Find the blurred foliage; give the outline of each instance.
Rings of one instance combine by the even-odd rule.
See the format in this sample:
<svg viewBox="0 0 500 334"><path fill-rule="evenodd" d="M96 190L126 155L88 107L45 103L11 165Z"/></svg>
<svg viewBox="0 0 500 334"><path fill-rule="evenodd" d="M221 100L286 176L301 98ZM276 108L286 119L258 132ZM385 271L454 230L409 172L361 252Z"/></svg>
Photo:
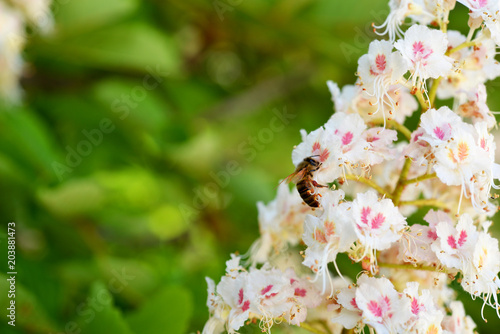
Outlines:
<svg viewBox="0 0 500 334"><path fill-rule="evenodd" d="M245 253L258 235L256 202L272 200L278 180L293 171L290 155L293 146L299 142L299 129L313 130L326 121L333 111L325 81L330 78L341 85L354 83L357 60L374 37L371 21L382 22L388 12L387 1L359 0L355 2L320 0L240 0L193 1L129 0L54 0L56 31L45 37L32 30L24 56L29 64L23 83L25 94L23 106L3 106L0 115L0 172L2 225L15 220L17 241L17 321L15 329L1 321L0 333L191 333L201 329L208 317L205 276L219 280L230 252ZM488 326L479 318L480 303L464 299L482 333L494 332L500 321L487 309ZM463 10L456 13L464 29L468 14ZM0 243L5 250L7 227L0 230ZM0 274L1 291L7 291L5 274ZM8 296L1 292L0 304L4 311ZM498 96L489 101L498 110ZM250 326L245 332L259 332L259 328Z"/></svg>

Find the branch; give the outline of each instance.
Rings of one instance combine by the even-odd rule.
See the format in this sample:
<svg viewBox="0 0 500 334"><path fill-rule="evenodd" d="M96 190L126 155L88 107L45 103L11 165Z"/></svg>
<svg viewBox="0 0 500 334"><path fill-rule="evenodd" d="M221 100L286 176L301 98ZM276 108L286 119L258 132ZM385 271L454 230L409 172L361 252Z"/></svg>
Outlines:
<svg viewBox="0 0 500 334"><path fill-rule="evenodd" d="M430 107L432 108L434 107L434 103L437 91L437 89L442 79L442 77L439 77L433 81L433 84L429 93L429 97Z"/></svg>
<svg viewBox="0 0 500 334"><path fill-rule="evenodd" d="M412 179L408 179L401 182L405 185L406 185L414 183L418 183L418 182L437 177L435 172L430 174L425 174L421 176Z"/></svg>
<svg viewBox="0 0 500 334"><path fill-rule="evenodd" d="M449 210L451 208L447 204L443 202L436 199L420 199L422 200L404 201L399 202L400 207L401 206L406 205L412 205L420 207L431 206L439 208L441 208Z"/></svg>
<svg viewBox="0 0 500 334"><path fill-rule="evenodd" d="M351 174L347 174L349 175L344 175L344 180L352 180L363 183L369 186L385 197L387 198L391 198L391 195L387 192L380 186L370 179L364 177Z"/></svg>
<svg viewBox="0 0 500 334"><path fill-rule="evenodd" d="M386 125L398 131L405 136L408 141L412 140L411 139L411 132L407 127L402 124L401 124L394 120L386 120ZM384 122L383 118L376 118L378 119L370 120L370 123L379 124L383 124Z"/></svg>
<svg viewBox="0 0 500 334"><path fill-rule="evenodd" d="M395 206L399 206L399 201L403 190L405 186L404 181L405 183L410 168L411 166L411 160L410 158L406 158L406 160L401 172L397 185L392 194L393 201Z"/></svg>
<svg viewBox="0 0 500 334"><path fill-rule="evenodd" d="M468 47L476 45L476 41L466 41L456 47L449 50L444 54L448 56L450 56L449 55L462 49Z"/></svg>
<svg viewBox="0 0 500 334"><path fill-rule="evenodd" d="M444 273L448 274L448 273L444 268L440 268L435 266L429 266L410 264L403 264L383 263L378 263L378 266L381 267L391 268L398 269L419 270L427 271L431 271L440 273Z"/></svg>
<svg viewBox="0 0 500 334"><path fill-rule="evenodd" d="M307 330L312 333L319 334L327 334L327 333L314 327L310 324L306 322L301 322L303 323L300 323L299 327L303 328L303 329Z"/></svg>

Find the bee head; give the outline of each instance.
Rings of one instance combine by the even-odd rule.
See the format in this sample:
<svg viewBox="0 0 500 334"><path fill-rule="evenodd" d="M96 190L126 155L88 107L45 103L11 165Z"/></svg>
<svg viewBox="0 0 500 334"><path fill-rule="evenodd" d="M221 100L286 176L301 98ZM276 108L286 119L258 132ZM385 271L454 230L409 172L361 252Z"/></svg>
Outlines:
<svg viewBox="0 0 500 334"><path fill-rule="evenodd" d="M319 161L315 159L312 158L315 157L319 156L320 155L315 155L305 158L304 160L312 166L316 168L316 169L320 167L322 163Z"/></svg>

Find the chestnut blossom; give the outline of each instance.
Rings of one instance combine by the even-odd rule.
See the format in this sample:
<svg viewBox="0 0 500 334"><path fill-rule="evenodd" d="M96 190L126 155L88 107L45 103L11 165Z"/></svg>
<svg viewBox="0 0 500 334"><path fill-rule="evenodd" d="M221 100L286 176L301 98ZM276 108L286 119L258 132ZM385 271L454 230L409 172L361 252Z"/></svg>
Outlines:
<svg viewBox="0 0 500 334"><path fill-rule="evenodd" d="M324 212L318 217L311 215L307 215L304 222L304 233L303 240L307 247L304 258L303 264L307 266L323 280L322 290L326 291L326 282L331 282L327 264L335 261L338 253L347 251L356 238L353 226L347 218L345 210L347 206L338 204L344 196L343 191L330 191L324 195L321 201Z"/></svg>
<svg viewBox="0 0 500 334"><path fill-rule="evenodd" d="M404 38L395 42L394 47L399 50L406 61L410 69L413 86L421 87L425 80L429 78L437 78L440 76L445 76L452 70L453 59L445 55L448 43L446 34L438 30L433 29L420 25L412 25L405 33Z"/></svg>
<svg viewBox="0 0 500 334"><path fill-rule="evenodd" d="M374 115L380 107L376 97L370 95L358 85L346 85L340 90L337 84L331 81L327 81L328 86L337 112L350 113L355 113L360 115L366 123L376 120ZM401 84L388 86L382 105L390 105L391 109L389 110L390 118L400 123L404 123L405 119L413 114L418 108L418 104L414 97L410 94L409 89Z"/></svg>
<svg viewBox="0 0 500 334"><path fill-rule="evenodd" d="M400 37L403 35L403 31L400 26L402 25L406 17L410 17L415 22L426 25L436 21L442 21L446 16L448 11L454 7L454 0L390 0L389 2L390 12L385 22L378 26L374 24L374 29L384 29L383 31L379 32L375 30L377 34L382 35L388 34L389 38L389 41L394 42L396 37Z"/></svg>
<svg viewBox="0 0 500 334"><path fill-rule="evenodd" d="M399 52L392 52L393 46L391 42L387 41L374 41L370 43L368 54L363 55L358 62L358 74L365 91L369 96L373 96L376 101L377 109L375 113L382 109L383 118L385 123L385 112L386 108L394 110L396 106L395 101L390 96L388 88L393 85L397 84L404 79L403 76L408 70L408 66Z"/></svg>
<svg viewBox="0 0 500 334"><path fill-rule="evenodd" d="M291 269L283 271L272 267L268 264L264 264L260 269L252 268L248 271L239 265L240 258L233 255L231 260L227 262L228 266L226 270L227 275L222 277L220 282L216 286L212 279L207 278L208 290L208 298L207 303L211 316L204 328L203 333L208 334L222 333L224 329L231 333L236 333L249 318L258 318L263 331L268 331L275 321L282 317L292 324L298 325L306 319L308 308L316 307L320 303L321 299L319 292L307 279L301 278Z"/></svg>
<svg viewBox="0 0 500 334"><path fill-rule="evenodd" d="M447 185L461 185L463 195L471 198L472 203L476 209L482 212L491 213L492 209L488 202L489 191L494 184L494 180L500 177L498 165L493 161L495 148L491 135L487 132L487 128L484 122L477 123L473 126L462 121L460 117L447 107L442 107L438 110L430 109L421 117L421 125L424 131L418 140L428 143L431 154L427 154L428 159L440 180Z"/></svg>
<svg viewBox="0 0 500 334"><path fill-rule="evenodd" d="M443 329L447 331L447 333L460 334L474 334L476 326L474 322L471 317L466 315L462 302L458 301L453 301L448 305L452 312L450 316L445 316L442 323Z"/></svg>
<svg viewBox="0 0 500 334"><path fill-rule="evenodd" d="M405 306L405 300L401 299L391 282L385 278L374 278L366 275L361 275L357 282L356 296L355 303L362 313L363 322L373 327L378 334L402 332L405 323L409 322L411 315L410 308Z"/></svg>
<svg viewBox="0 0 500 334"><path fill-rule="evenodd" d="M485 85L481 83L477 85L477 86L473 92L467 94L467 102L462 103L458 106L457 111L463 117L471 120L473 124L480 122L484 122L488 129L493 128L496 124L495 118L488 107L486 103L486 89Z"/></svg>
<svg viewBox="0 0 500 334"><path fill-rule="evenodd" d="M437 238L431 247L442 264L450 268L454 268L465 271L468 270L471 262L473 250L477 242L478 234L470 216L467 214L462 214L456 226L454 226L450 221L441 221L436 226L436 230Z"/></svg>
<svg viewBox="0 0 500 334"><path fill-rule="evenodd" d="M360 246L363 250L362 254L352 255L359 261L368 255L371 264L375 262L374 255L374 251L387 249L395 242L401 238L401 232L406 226L406 218L403 216L389 199L379 199L374 191L369 191L365 193L359 193L348 210L346 212L353 223L355 232Z"/></svg>
<svg viewBox="0 0 500 334"><path fill-rule="evenodd" d="M480 23L481 21L485 23L486 28L490 31L491 37L497 45L500 45L500 24L498 21L500 17L499 15L500 5L498 1L494 0L456 0L468 8L470 17Z"/></svg>
<svg viewBox="0 0 500 334"><path fill-rule="evenodd" d="M463 48L451 54L450 57L454 59L455 65L455 69L451 71L444 77L437 90L437 95L440 99L455 98L461 103L476 93L480 85L488 81L494 79L500 75L500 64L495 60L496 50L495 42L490 39L485 38L483 32L476 35L475 46ZM455 48L467 41L466 37L456 31L451 30L447 32L448 40L448 49Z"/></svg>
<svg viewBox="0 0 500 334"><path fill-rule="evenodd" d="M18 0L6 1L2 0L0 3L0 69L0 98L6 101L15 103L20 101L22 93L19 83L19 81L24 69L24 62L22 56L22 52L26 43L26 26L30 25L32 29L45 33L51 31L53 23L50 8L51 0Z"/></svg>
<svg viewBox="0 0 500 334"><path fill-rule="evenodd" d="M500 319L499 291L500 253L498 240L489 235L490 217L498 210L497 195L491 193L491 188L499 189L500 165L495 162L496 142L491 130L496 127L495 113L488 108L486 82L500 76L500 65L495 58L500 39L500 2L487 0L458 0L469 8L469 35L448 29L449 12L455 5L456 0L390 0L391 13L377 33L388 33L389 41L373 41L358 62L357 83L341 88L331 80L326 83L331 94L335 112L321 127L308 133L301 129L302 141L292 150L292 162L297 166L310 156L322 164L309 176L320 206L312 210L294 190L290 191L285 184L279 186L276 199L266 205L258 202L260 237L250 250L250 267L242 265L235 255L226 263L227 272L218 284L207 278L209 297L207 303L211 316L204 329L204 334L237 331L247 321L258 322L264 332L278 321L311 329L320 323L334 334L349 329L356 333L366 331L379 333L474 333L476 326L457 299L458 293L465 291L474 299L481 298L484 306L494 307ZM343 261L353 261L354 272L345 269Z"/></svg>
<svg viewBox="0 0 500 334"><path fill-rule="evenodd" d="M312 213L312 209L308 206L303 204L303 200L295 189L290 190L288 185L283 182L278 187L276 198L266 205L262 202L257 202L260 237L254 244L251 249L251 261L254 263L263 263L269 261L269 257L282 251L289 246L293 246L298 244L301 238L303 231L303 222L307 214Z"/></svg>

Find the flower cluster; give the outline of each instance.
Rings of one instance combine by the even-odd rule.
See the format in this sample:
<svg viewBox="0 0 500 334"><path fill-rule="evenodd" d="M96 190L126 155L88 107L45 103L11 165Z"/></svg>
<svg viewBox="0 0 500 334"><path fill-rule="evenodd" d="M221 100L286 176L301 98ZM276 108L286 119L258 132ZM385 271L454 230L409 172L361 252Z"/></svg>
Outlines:
<svg viewBox="0 0 500 334"><path fill-rule="evenodd" d="M259 322L265 332L274 323L297 325L315 333L340 333L345 329L361 332L367 327L378 333L473 333L476 325L466 313L450 284L454 280L474 299L479 297L485 306L492 306L500 318L499 289L500 254L498 240L490 235L491 218L498 210L492 190L500 176L500 165L495 162L495 139L490 132L497 124L487 105L486 82L500 76L500 65L495 59L496 49L500 44L499 1L457 1L469 9L468 35L447 29L449 13L457 5L455 0L390 0L391 11L386 21L375 28L377 33L388 35L388 40L375 40L369 45L368 52L358 60L357 84L340 89L335 82L327 82L336 111L324 125L308 133L302 129L302 141L292 150L292 161L297 168L290 178L300 183L292 192L284 182L279 186L277 198L269 204L258 203L261 237L251 246L246 268L235 255L227 264L227 273L217 285L210 279L208 304L211 316L204 329L204 333L234 332L249 321ZM337 263L337 256L343 253L362 270L355 278L342 275L342 268ZM419 112L418 125L406 119ZM405 30L405 22L413 23Z"/></svg>
<svg viewBox="0 0 500 334"><path fill-rule="evenodd" d="M21 54L24 48L26 41L26 27L31 26L34 31L45 33L52 29L52 16L49 8L51 0L14 0L8 1L0 0L0 67L2 70L0 73L0 98L9 101L14 102L19 100L21 95L21 90L19 86L19 80L23 70L24 64Z"/></svg>

